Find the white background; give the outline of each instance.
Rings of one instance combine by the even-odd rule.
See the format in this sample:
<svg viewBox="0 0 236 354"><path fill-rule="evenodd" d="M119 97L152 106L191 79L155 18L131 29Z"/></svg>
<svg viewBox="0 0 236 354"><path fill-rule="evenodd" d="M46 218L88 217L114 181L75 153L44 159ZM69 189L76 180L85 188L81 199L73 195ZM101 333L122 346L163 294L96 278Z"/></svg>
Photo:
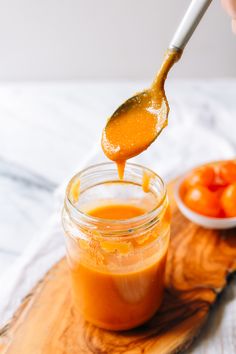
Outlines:
<svg viewBox="0 0 236 354"><path fill-rule="evenodd" d="M83 79L146 79L151 80L158 68L165 50L190 0L8 0L1 1L0 12L0 80L22 80ZM220 0L213 0L212 4L189 45L182 60L170 75L174 77L215 77L236 76L236 37L232 36L229 17L221 9Z"/></svg>

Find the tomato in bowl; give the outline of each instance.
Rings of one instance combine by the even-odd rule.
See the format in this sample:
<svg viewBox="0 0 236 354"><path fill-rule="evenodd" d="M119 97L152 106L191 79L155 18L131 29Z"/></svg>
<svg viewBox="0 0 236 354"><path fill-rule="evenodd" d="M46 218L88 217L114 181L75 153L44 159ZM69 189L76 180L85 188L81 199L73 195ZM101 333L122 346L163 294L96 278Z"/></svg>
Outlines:
<svg viewBox="0 0 236 354"><path fill-rule="evenodd" d="M207 228L220 229L226 229L236 227L236 160L229 160L223 161L214 162L194 168L179 179L176 185L175 196L177 204L181 212L189 219L195 223Z"/></svg>

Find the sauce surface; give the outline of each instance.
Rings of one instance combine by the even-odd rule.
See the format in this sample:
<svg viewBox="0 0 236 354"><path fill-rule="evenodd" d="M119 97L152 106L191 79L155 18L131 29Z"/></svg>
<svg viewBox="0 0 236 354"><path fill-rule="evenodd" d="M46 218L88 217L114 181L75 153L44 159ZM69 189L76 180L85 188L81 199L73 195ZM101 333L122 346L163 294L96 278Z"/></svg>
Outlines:
<svg viewBox="0 0 236 354"><path fill-rule="evenodd" d="M162 230L159 225L147 234L142 235L142 239L137 242L134 240L127 254L120 252L120 256L116 253L122 250L122 242L119 242L118 248L112 248L112 243L106 242L102 258L102 265L94 263L95 258L91 255L91 263L88 254L86 246L85 248L85 256L81 255L75 260L71 266L71 270L74 300L77 308L87 320L100 327L111 330L123 330L135 327L147 321L156 311L160 305L163 297L165 267L169 236L165 240L161 250L158 241L155 246L143 248L143 244L148 244L160 235L169 225L168 217ZM107 219L122 220L142 215L145 211L143 209L133 205L118 205L105 205L89 211L89 215ZM98 254L98 246L96 246L96 254Z"/></svg>
<svg viewBox="0 0 236 354"><path fill-rule="evenodd" d="M119 204L112 204L108 206L107 205L98 207L95 209L90 210L88 213L91 217L92 216L104 219L119 220L123 220L132 218L145 214L145 210L133 205Z"/></svg>
<svg viewBox="0 0 236 354"><path fill-rule="evenodd" d="M117 163L118 169L119 177L123 178L125 164L126 160L135 156L147 149L150 144L154 141L167 124L167 119L169 110L169 106L165 95L164 86L165 80L170 69L173 65L180 57L180 53L175 51L168 51L166 55L160 70L155 80L150 89L136 95L125 102L113 115L109 120L103 131L102 138L102 147L106 156Z"/></svg>

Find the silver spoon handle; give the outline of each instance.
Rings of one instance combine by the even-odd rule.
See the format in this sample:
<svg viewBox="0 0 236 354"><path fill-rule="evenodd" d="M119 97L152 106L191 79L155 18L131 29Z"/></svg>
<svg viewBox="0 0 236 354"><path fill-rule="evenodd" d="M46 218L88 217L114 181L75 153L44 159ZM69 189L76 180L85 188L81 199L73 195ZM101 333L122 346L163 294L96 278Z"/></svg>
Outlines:
<svg viewBox="0 0 236 354"><path fill-rule="evenodd" d="M196 28L207 9L210 4L213 0L192 0L180 24L175 33L169 46L170 49L183 50Z"/></svg>

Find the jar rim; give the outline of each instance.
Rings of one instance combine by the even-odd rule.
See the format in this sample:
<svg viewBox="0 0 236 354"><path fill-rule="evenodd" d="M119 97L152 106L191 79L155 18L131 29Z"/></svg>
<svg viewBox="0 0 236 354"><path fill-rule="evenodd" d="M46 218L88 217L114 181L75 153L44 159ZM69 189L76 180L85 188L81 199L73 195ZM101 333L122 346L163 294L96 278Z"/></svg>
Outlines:
<svg viewBox="0 0 236 354"><path fill-rule="evenodd" d="M67 211L73 212L73 216L77 216L76 219L84 222L82 223L98 225L104 224L120 226L124 227L132 222L132 224L136 224L140 225L140 223L145 222L154 218L161 213L162 207L167 195L167 191L165 183L159 175L150 169L141 165L129 162L126 164L126 168L135 168L143 171L147 171L150 173L157 179L161 186L162 191L161 197L159 201L155 207L141 215L127 219L108 219L92 216L81 210L72 202L70 198L70 194L71 188L75 180L79 179L84 175L94 170L98 169L102 167L116 167L114 162L110 161L92 165L85 168L80 171L73 176L70 180L67 186L65 199L64 206ZM119 183L118 174L117 176L117 180Z"/></svg>

